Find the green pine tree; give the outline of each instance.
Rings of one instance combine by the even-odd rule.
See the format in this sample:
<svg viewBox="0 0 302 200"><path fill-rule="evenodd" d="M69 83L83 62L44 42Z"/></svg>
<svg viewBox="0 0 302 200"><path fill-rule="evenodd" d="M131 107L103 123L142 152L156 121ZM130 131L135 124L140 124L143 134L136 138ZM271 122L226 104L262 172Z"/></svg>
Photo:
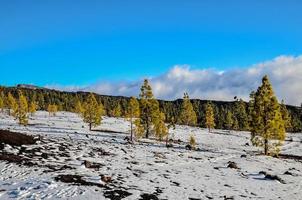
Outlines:
<svg viewBox="0 0 302 200"><path fill-rule="evenodd" d="M95 127L101 124L102 116L104 112L103 105L98 103L95 97L91 92L84 103L83 108L84 108L83 115L83 121L89 125L89 130L92 130L92 127Z"/></svg>
<svg viewBox="0 0 302 200"><path fill-rule="evenodd" d="M236 131L240 130L240 126L237 118L235 116L233 125L232 129Z"/></svg>
<svg viewBox="0 0 302 200"><path fill-rule="evenodd" d="M75 104L74 112L78 114L80 116L82 116L84 111L83 105L82 104L80 100L77 100Z"/></svg>
<svg viewBox="0 0 302 200"><path fill-rule="evenodd" d="M165 114L163 112L159 112L157 115L157 116L154 121L154 129L155 135L161 142L168 134L168 129L165 123Z"/></svg>
<svg viewBox="0 0 302 200"><path fill-rule="evenodd" d="M133 126L134 124L134 120L140 116L140 109L138 100L134 97L131 97L129 103L129 104L126 111L126 118L129 120L130 124L130 140L133 141L133 134L134 130Z"/></svg>
<svg viewBox="0 0 302 200"><path fill-rule="evenodd" d="M192 103L190 101L188 93L184 93L183 101L181 110L179 118L179 122L180 124L193 126L197 124L197 117L192 105Z"/></svg>
<svg viewBox="0 0 302 200"><path fill-rule="evenodd" d="M217 119L215 119L216 123L216 128L219 129L229 129L226 127L227 121L226 119L227 115L227 111L230 109L225 109L224 106L221 106L220 110L218 107L217 112ZM232 114L232 111L231 112Z"/></svg>
<svg viewBox="0 0 302 200"><path fill-rule="evenodd" d="M19 98L17 104L17 108L15 113L15 117L18 119L19 123L19 124L23 125L27 125L28 123L28 105L26 97L21 93L23 92L19 92Z"/></svg>
<svg viewBox="0 0 302 200"><path fill-rule="evenodd" d="M282 117L284 121L286 130L290 130L292 129L291 118L291 117L287 109L285 103L284 105L284 100L282 100L281 103L280 107L280 111L282 115Z"/></svg>
<svg viewBox="0 0 302 200"><path fill-rule="evenodd" d="M233 119L234 117L232 112L228 110L226 115L225 128L226 126L227 130L231 130L233 128L234 120Z"/></svg>
<svg viewBox="0 0 302 200"><path fill-rule="evenodd" d="M246 106L245 102L241 99L235 102L235 115L234 113L236 120L237 118L238 125L238 129L236 130L248 130L249 126L249 122L248 115L246 111Z"/></svg>
<svg viewBox="0 0 302 200"><path fill-rule="evenodd" d="M196 148L196 140L193 134L191 134L189 138L189 143L193 150L197 149Z"/></svg>
<svg viewBox="0 0 302 200"><path fill-rule="evenodd" d="M118 103L114 108L112 112L112 116L117 117L121 117L122 115L122 109L120 104Z"/></svg>
<svg viewBox="0 0 302 200"><path fill-rule="evenodd" d="M168 130L166 137L166 145L168 148L169 139L170 129L175 130L176 128L176 122L174 117L171 117L170 123L169 123L167 127L167 132ZM174 138L174 133L172 136L172 141Z"/></svg>
<svg viewBox="0 0 302 200"><path fill-rule="evenodd" d="M258 88L256 93L253 93L251 101L251 135L251 139L252 143L256 146L263 147L265 155L274 154L278 153L286 135L285 130L285 124L280 111L280 106L277 99L275 95L271 84L269 80L268 76L264 76L262 80L262 85Z"/></svg>
<svg viewBox="0 0 302 200"><path fill-rule="evenodd" d="M215 126L215 120L213 108L211 103L207 103L206 108L206 124L205 122L207 129L208 127L209 132L211 132L211 128L212 130Z"/></svg>
<svg viewBox="0 0 302 200"><path fill-rule="evenodd" d="M28 110L32 117L33 115L34 117L34 114L37 110L37 106L36 102L32 101L29 106Z"/></svg>
<svg viewBox="0 0 302 200"><path fill-rule="evenodd" d="M148 138L152 130L154 124L154 120L157 116L155 115L157 114L159 109L159 105L158 101L154 98L151 86L150 87L149 83L147 79L145 79L143 85L141 86L140 101L141 108L140 111L140 126L144 127L145 135L146 138Z"/></svg>
<svg viewBox="0 0 302 200"><path fill-rule="evenodd" d="M138 139L142 138L145 133L145 127L141 124L141 120L139 119L138 119L134 120L135 129L134 127L135 138Z"/></svg>
<svg viewBox="0 0 302 200"><path fill-rule="evenodd" d="M49 116L55 116L58 110L58 106L55 104L49 104L47 108L47 110L49 114Z"/></svg>
<svg viewBox="0 0 302 200"><path fill-rule="evenodd" d="M18 108L18 104L16 100L9 91L7 98L7 102L6 104L8 108L9 115L15 116Z"/></svg>

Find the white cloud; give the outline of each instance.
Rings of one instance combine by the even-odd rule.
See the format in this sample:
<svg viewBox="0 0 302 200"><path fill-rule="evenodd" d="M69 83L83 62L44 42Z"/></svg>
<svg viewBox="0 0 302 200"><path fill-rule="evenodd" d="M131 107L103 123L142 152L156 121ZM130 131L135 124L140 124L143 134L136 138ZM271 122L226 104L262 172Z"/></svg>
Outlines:
<svg viewBox="0 0 302 200"><path fill-rule="evenodd" d="M149 78L154 91L156 98L171 100L179 98L182 98L184 92L188 92L191 98L196 98L218 100L233 100L234 95L247 101L251 91L256 89L261 82L261 78L266 74L269 76L279 100L284 99L288 104L299 105L302 101L302 56L295 57L291 56L280 56L272 60L257 64L244 68L227 70L225 71L218 71L214 69L191 69L189 65L177 65L171 68L168 72L157 77ZM139 90L142 80L131 82L122 82L116 83L100 82L81 89L87 91L91 91L102 94L113 95L138 96ZM75 89L79 90L76 86Z"/></svg>

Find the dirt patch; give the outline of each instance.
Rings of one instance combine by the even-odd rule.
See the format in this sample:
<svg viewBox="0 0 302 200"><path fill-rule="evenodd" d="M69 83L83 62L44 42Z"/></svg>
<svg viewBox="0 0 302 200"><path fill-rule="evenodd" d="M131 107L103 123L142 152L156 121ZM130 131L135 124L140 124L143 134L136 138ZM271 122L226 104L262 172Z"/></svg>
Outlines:
<svg viewBox="0 0 302 200"><path fill-rule="evenodd" d="M28 160L26 159L25 159L17 155L12 154L8 154L4 153L2 154L0 154L0 160L7 161L9 162L21 164L23 162Z"/></svg>
<svg viewBox="0 0 302 200"><path fill-rule="evenodd" d="M89 182L84 179L83 176L77 175L73 175L67 174L65 175L60 175L56 177L55 178L56 181L58 181L75 185L88 186L96 186L102 188L104 188L104 196L109 199L112 200L121 200L133 194L131 193L130 193L125 190L121 190L121 187L117 187L120 189L113 189L111 188L116 186L111 185L111 187L110 187L105 184L97 183L93 182ZM102 176L102 180L110 182L111 181L111 177L110 176L110 181L108 177ZM103 179L106 178L106 180Z"/></svg>
<svg viewBox="0 0 302 200"><path fill-rule="evenodd" d="M238 163L232 162L234 161L229 161L227 167L233 169L240 169L237 164Z"/></svg>
<svg viewBox="0 0 302 200"><path fill-rule="evenodd" d="M15 146L28 145L30 145L35 144L38 139L36 139L32 136L27 135L25 134L14 132L13 132L6 130L0 130L0 143L3 143Z"/></svg>
<svg viewBox="0 0 302 200"><path fill-rule="evenodd" d="M103 164L91 162L91 161L84 160L84 164L86 168L91 168L98 169L102 167L103 166L105 166Z"/></svg>
<svg viewBox="0 0 302 200"><path fill-rule="evenodd" d="M280 154L279 153L278 158L285 159L291 159L297 161L302 162L302 156L287 154Z"/></svg>
<svg viewBox="0 0 302 200"><path fill-rule="evenodd" d="M84 180L82 176L78 175L72 175L66 174L68 175L60 175L56 177L55 178L56 181L60 181L66 183L68 183L76 185L90 186L94 186L106 188L106 186L102 184L98 183L90 182L86 182L88 181Z"/></svg>
<svg viewBox="0 0 302 200"><path fill-rule="evenodd" d="M158 200L159 198L154 194L149 194L145 193L140 196L141 197L140 200Z"/></svg>
<svg viewBox="0 0 302 200"><path fill-rule="evenodd" d="M279 176L270 174L264 171L260 171L259 174L263 174L265 176L264 179L270 180L274 180L278 181L283 184L286 184L284 180L282 180Z"/></svg>
<svg viewBox="0 0 302 200"><path fill-rule="evenodd" d="M111 200L120 200L125 198L131 195L132 195L132 194L126 191L118 189L114 190L109 190L104 192L104 194L105 198L109 198Z"/></svg>
<svg viewBox="0 0 302 200"><path fill-rule="evenodd" d="M46 170L42 171L45 173L48 172L52 172L65 170L69 170L76 169L72 167L67 165L59 166L49 165L45 165L43 166L39 166L41 167L45 167L49 169L50 170Z"/></svg>
<svg viewBox="0 0 302 200"><path fill-rule="evenodd" d="M90 131L97 132L109 133L124 134L130 134L125 132L116 131L105 129L94 129Z"/></svg>
<svg viewBox="0 0 302 200"><path fill-rule="evenodd" d="M31 145L35 144L38 139L35 138L32 136L14 132L0 130L0 147L3 146L0 151L0 161L4 161L17 164L21 166L36 167L49 168L43 171L46 172L51 172L64 170L69 169L75 169L72 167L67 165L49 164L45 164L45 161L48 161L49 158L54 158L58 155L50 151L44 152L49 146L49 141L44 140L44 146L36 147ZM12 147L17 153L6 152L2 149L7 145L11 145ZM62 157L61 153L57 154ZM20 146L21 145L27 145L25 146Z"/></svg>
<svg viewBox="0 0 302 200"><path fill-rule="evenodd" d="M21 157L22 156L6 153L1 153L0 156L0 160L5 161L12 163L14 163L26 166L32 166L37 165L29 160L29 159Z"/></svg>

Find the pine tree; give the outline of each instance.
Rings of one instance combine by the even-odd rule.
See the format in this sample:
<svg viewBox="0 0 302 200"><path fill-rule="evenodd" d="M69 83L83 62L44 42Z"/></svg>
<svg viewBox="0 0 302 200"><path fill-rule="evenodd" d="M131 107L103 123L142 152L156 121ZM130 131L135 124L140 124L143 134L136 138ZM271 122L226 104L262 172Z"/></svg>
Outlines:
<svg viewBox="0 0 302 200"><path fill-rule="evenodd" d="M211 131L211 129L215 127L215 120L214 115L213 108L211 103L208 103L206 106L206 126L208 129L210 133Z"/></svg>
<svg viewBox="0 0 302 200"><path fill-rule="evenodd" d="M285 132L285 124L280 111L280 106L276 97L275 96L272 86L269 80L268 76L264 76L262 80L262 84L257 90L257 92L252 95L251 104L252 109L251 116L252 121L251 126L251 140L254 146L264 147L264 154L267 155L279 152L280 148L279 148L284 140L286 135Z"/></svg>
<svg viewBox="0 0 302 200"><path fill-rule="evenodd" d="M154 121L154 129L155 135L160 141L164 140L162 139L168 135L168 130L166 125L165 124L165 114L163 112L159 112L157 115L157 116Z"/></svg>
<svg viewBox="0 0 302 200"><path fill-rule="evenodd" d="M284 105L284 100L282 100L281 103L280 107L280 111L282 115L282 117L284 121L286 130L291 130L292 127L290 114L289 113L287 109L285 103Z"/></svg>
<svg viewBox="0 0 302 200"><path fill-rule="evenodd" d="M83 116L83 120L84 122L89 124L89 130L92 130L92 127L95 127L101 124L102 116L104 112L103 105L98 103L95 97L92 93L90 93L87 99L84 103L83 107L84 109Z"/></svg>
<svg viewBox="0 0 302 200"><path fill-rule="evenodd" d="M170 123L169 123L167 127L168 131L167 135L166 136L166 145L168 148L169 137L170 129L171 129L175 130L176 128L176 124L175 126L176 122L174 117L171 117ZM172 141L174 138L174 133L172 136Z"/></svg>
<svg viewBox="0 0 302 200"><path fill-rule="evenodd" d="M36 102L32 101L29 106L29 110L28 110L32 117L33 115L34 117L34 114L37 110L37 106Z"/></svg>
<svg viewBox="0 0 302 200"><path fill-rule="evenodd" d="M127 106L126 116L128 119L130 123L130 140L133 141L133 129L134 119L139 117L140 113L140 109L138 100L134 97L131 97L129 103L128 108Z"/></svg>
<svg viewBox="0 0 302 200"><path fill-rule="evenodd" d="M16 113L18 108L18 104L16 100L9 91L7 98L7 103L9 115L15 116Z"/></svg>
<svg viewBox="0 0 302 200"><path fill-rule="evenodd" d="M217 116L216 114L217 118L217 119L214 120L218 123L216 123L216 128L219 129L228 129L226 125L227 123L227 118L226 120L227 114L227 112L229 109L225 109L224 106L221 106L221 108L217 110L218 112ZM231 114L233 115L232 111L230 110Z"/></svg>
<svg viewBox="0 0 302 200"><path fill-rule="evenodd" d="M46 105L49 105L45 103L45 99L43 94L41 93L39 93L37 97L38 107L45 110L47 109Z"/></svg>
<svg viewBox="0 0 302 200"><path fill-rule="evenodd" d="M47 108L48 113L49 111L49 116L55 116L57 111L58 111L58 109L57 105L53 104L49 104Z"/></svg>
<svg viewBox="0 0 302 200"><path fill-rule="evenodd" d="M226 126L227 130L231 130L233 128L234 120L233 119L234 117L232 112L228 110L226 115L225 128Z"/></svg>
<svg viewBox="0 0 302 200"><path fill-rule="evenodd" d="M196 140L193 134L191 134L189 138L189 143L193 150L194 149L196 148Z"/></svg>
<svg viewBox="0 0 302 200"><path fill-rule="evenodd" d="M28 123L28 105L26 97L21 93L23 92L19 92L19 97L17 105L17 109L15 113L15 117L18 119L19 123L19 124L23 125L27 125Z"/></svg>
<svg viewBox="0 0 302 200"><path fill-rule="evenodd" d="M154 124L154 119L155 119L159 109L159 105L158 101L154 98L151 86L150 87L149 83L147 79L146 80L145 78L144 83L141 88L140 99L140 103L141 107L140 111L140 125L145 128L144 129L145 133L145 137L148 138Z"/></svg>
<svg viewBox="0 0 302 200"><path fill-rule="evenodd" d="M237 118L235 116L234 121L232 128L232 129L236 131L240 130L240 126Z"/></svg>
<svg viewBox="0 0 302 200"><path fill-rule="evenodd" d="M301 129L302 125L302 122L296 117L294 118L293 118L291 122L292 126L293 133L294 132L301 132L302 128Z"/></svg>
<svg viewBox="0 0 302 200"><path fill-rule="evenodd" d="M188 93L184 93L183 101L181 110L179 119L179 123L185 125L189 125L193 126L197 124L197 117L192 105L192 103L190 101Z"/></svg>
<svg viewBox="0 0 302 200"><path fill-rule="evenodd" d="M237 120L238 125L238 129L236 130L247 130L249 127L249 122L248 115L246 111L246 106L245 102L241 99L235 102L235 107L234 116Z"/></svg>
<svg viewBox="0 0 302 200"><path fill-rule="evenodd" d="M84 111L84 109L80 100L77 100L75 104L74 112L78 114L79 116L83 116L82 115Z"/></svg>
<svg viewBox="0 0 302 200"><path fill-rule="evenodd" d="M115 117L121 117L122 116L121 105L118 103L114 108L112 112L112 115Z"/></svg>
<svg viewBox="0 0 302 200"><path fill-rule="evenodd" d="M141 123L141 120L140 119L136 119L134 122L135 128L135 132L134 130L135 136L135 138L138 139L142 138L145 132L145 128L144 127Z"/></svg>

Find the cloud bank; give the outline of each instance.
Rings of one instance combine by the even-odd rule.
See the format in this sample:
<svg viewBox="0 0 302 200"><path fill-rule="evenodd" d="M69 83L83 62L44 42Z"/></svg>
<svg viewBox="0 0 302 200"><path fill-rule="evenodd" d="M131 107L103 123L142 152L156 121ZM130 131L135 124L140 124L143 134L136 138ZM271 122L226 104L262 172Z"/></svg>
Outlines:
<svg viewBox="0 0 302 200"><path fill-rule="evenodd" d="M176 65L167 72L159 76L149 78L155 96L160 99L172 100L182 98L184 92L188 92L191 98L218 100L233 100L234 96L247 100L249 99L249 95L252 90L256 90L261 82L261 78L266 74L269 76L274 88L276 94L279 100L284 99L287 104L298 105L302 102L302 55L297 57L291 56L279 56L272 60L256 64L245 68L233 69L221 72L214 69L191 69L189 65ZM80 87L58 88L60 89L90 91L102 94L111 95L138 96L143 79L131 82L100 82L86 87L78 88Z"/></svg>

